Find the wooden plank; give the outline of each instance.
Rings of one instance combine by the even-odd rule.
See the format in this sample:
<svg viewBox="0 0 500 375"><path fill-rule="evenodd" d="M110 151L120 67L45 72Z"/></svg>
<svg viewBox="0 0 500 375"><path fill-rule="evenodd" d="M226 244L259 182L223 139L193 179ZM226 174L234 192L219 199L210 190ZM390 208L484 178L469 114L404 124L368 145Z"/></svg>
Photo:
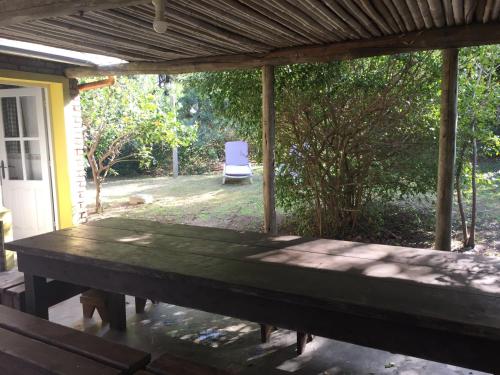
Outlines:
<svg viewBox="0 0 500 375"><path fill-rule="evenodd" d="M78 355L47 344L5 329L0 328L0 369L5 374L33 375L38 374L57 374L86 375L90 374L103 375L109 375L120 374L121 371Z"/></svg>
<svg viewBox="0 0 500 375"><path fill-rule="evenodd" d="M190 277L186 278L172 277L167 280L155 278L151 272L147 275L140 275L121 268L113 271L110 278L110 270L71 262L54 260L53 258L25 257L21 254L20 259L26 269L36 269L40 272L49 273L54 277L63 279L69 275L74 276L87 285L105 283L107 288L131 295L138 295L146 291L154 294L157 299L180 305L235 317L246 320L263 322L286 328L376 348L489 372L497 373L500 369L500 360L497 355L499 343L498 339L481 338L468 334L431 328L422 327L420 318L401 316L397 319L381 311L376 315L367 316L364 305L357 309L331 310L329 305L322 302L313 303L306 297L281 299L270 295L266 297L259 293L245 293L238 287L216 286L208 282L200 284ZM410 290L408 295L402 296L395 294L390 298L412 301L413 295ZM335 287L341 289L347 287L341 283ZM387 289L386 294L392 294L392 290ZM300 282L309 281L306 276ZM311 280L318 288L317 280ZM358 293L356 288L352 293ZM212 267L207 263L206 268Z"/></svg>
<svg viewBox="0 0 500 375"><path fill-rule="evenodd" d="M133 349L123 345L111 342L99 337L82 332L54 323L39 319L31 315L20 312L6 307L0 306L0 328L11 331L61 349L67 352L71 352L118 369L129 371L135 371L145 366L150 361L150 354L139 350Z"/></svg>
<svg viewBox="0 0 500 375"><path fill-rule="evenodd" d="M278 49L268 53L256 54L238 54L192 58L158 62L141 62L122 64L117 64L92 68L78 67L66 69L66 75L71 78L75 78L87 76L137 74L157 74L161 73L176 74L205 71L221 71L235 69L242 69L257 68L266 65L284 65L288 64L322 62L386 55L444 48L456 48L477 45L500 43L500 27L494 22L487 24L477 24L426 30L399 35L318 45Z"/></svg>
<svg viewBox="0 0 500 375"><path fill-rule="evenodd" d="M276 212L275 205L275 124L274 81L274 66L267 65L262 68L262 138L263 160L263 192L264 214L264 233L277 234Z"/></svg>
<svg viewBox="0 0 500 375"><path fill-rule="evenodd" d="M55 0L46 0L42 1L32 0L20 0L16 1L4 1L0 2L0 27L10 25L51 17L58 17L81 13L90 11L122 7L148 3L148 0Z"/></svg>
<svg viewBox="0 0 500 375"><path fill-rule="evenodd" d="M451 251L451 245L452 216L453 196L453 186L454 174L457 113L458 63L458 49L448 49L443 51L442 79L441 86L441 112L439 144L438 178L436 208L436 225L435 248L441 250Z"/></svg>
<svg viewBox="0 0 500 375"><path fill-rule="evenodd" d="M65 260L58 266L67 271L72 264L77 264L87 270L78 273L91 275L90 270L102 269L105 275L101 281L95 276L90 277L66 271L56 276L44 272L44 276L113 292L113 280L117 272L124 272L168 283L170 291L173 281L187 282L194 287L206 286L234 290L246 295L258 295L265 298L284 300L300 304L319 304L330 310L354 311L365 316L376 316L382 319L406 319L417 320L419 325L449 331L465 332L469 334L500 338L500 309L499 298L491 295L467 292L464 287L469 281L465 278L454 280L448 285L437 285L415 282L410 273L407 279L388 278L390 272L400 272L399 267L380 270L387 272L386 277L376 277L333 270L301 267L269 262L248 262L189 254L154 251L127 244L106 243L106 252L102 252L103 242L50 235L43 235L43 242L40 235L36 240L26 239L11 243L19 251L19 268L28 273L35 271L44 260L57 258ZM146 289L131 293L117 290L121 293L156 299L155 295L161 291ZM36 257L36 261L29 267L30 257L25 253ZM136 288L127 280L123 288Z"/></svg>
<svg viewBox="0 0 500 375"><path fill-rule="evenodd" d="M473 254L453 253L423 249L347 241L301 237L292 235L274 236L261 233L245 231L236 231L228 229L175 224L165 224L148 220L113 218L95 221L77 227L60 230L57 234L69 234L83 232L88 233L82 237L104 240L122 239L127 242L139 245L147 243L156 244L155 234L195 239L224 242L244 246L247 250L244 254L249 255L262 253L257 250L249 250L249 247L264 247L268 252L272 249L284 249L321 254L337 255L376 261L381 260L392 263L399 263L418 266L430 266L445 270L466 270L477 269L475 263L479 264L481 270L485 273L500 274L500 259ZM118 232L93 232L92 227L118 229ZM240 251L233 247L227 247L237 255ZM205 242L207 250L212 247ZM167 244L157 243L160 247Z"/></svg>
<svg viewBox="0 0 500 375"><path fill-rule="evenodd" d="M220 230L221 234L218 238L191 237L186 232L183 237L148 232L142 233L113 228L85 225L79 227L59 231L55 234L83 239L89 239L104 243L112 242L123 243L154 249L165 253L170 252L181 254L194 254L250 262L267 262L295 266L342 271L349 273L370 275L374 277L385 277L405 279L410 278L414 281L432 285L447 285L452 280L467 279L462 288L471 292L490 294L500 293L500 260L463 254L444 253L437 251L321 239L312 239L301 242L295 241L291 244L285 243L281 245L268 241L273 246L253 246L241 244L241 240L224 241L224 234L235 231ZM397 273L380 272L384 269L398 269ZM480 271L476 274L471 274L472 269ZM213 233L218 228L207 228ZM136 220L123 220L127 222L136 223Z"/></svg>

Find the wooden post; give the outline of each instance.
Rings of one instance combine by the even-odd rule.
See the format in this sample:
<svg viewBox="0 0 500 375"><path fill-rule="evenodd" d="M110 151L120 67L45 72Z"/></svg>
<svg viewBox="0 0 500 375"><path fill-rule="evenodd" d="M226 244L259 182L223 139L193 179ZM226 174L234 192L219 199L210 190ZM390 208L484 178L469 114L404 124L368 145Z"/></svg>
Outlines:
<svg viewBox="0 0 500 375"><path fill-rule="evenodd" d="M267 65L262 68L262 117L263 130L262 137L263 145L262 149L263 155L263 189L264 211L264 232L273 234L277 234L277 230L275 206L275 159L274 155L275 145L275 117L274 94L274 66Z"/></svg>
<svg viewBox="0 0 500 375"><path fill-rule="evenodd" d="M439 145L438 178L437 195L436 222L435 249L451 251L451 244L452 209L453 197L453 182L455 158L455 146L457 115L457 96L458 62L458 49L447 49L442 52L443 56L442 76L441 113Z"/></svg>

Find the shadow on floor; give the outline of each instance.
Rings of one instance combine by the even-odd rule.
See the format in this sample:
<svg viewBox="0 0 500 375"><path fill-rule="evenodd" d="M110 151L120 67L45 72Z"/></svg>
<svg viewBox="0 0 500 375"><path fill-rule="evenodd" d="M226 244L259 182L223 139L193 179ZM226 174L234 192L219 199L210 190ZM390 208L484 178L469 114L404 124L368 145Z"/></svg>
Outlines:
<svg viewBox="0 0 500 375"><path fill-rule="evenodd" d="M318 337L308 345L304 354L300 356L295 355L295 333L284 330L279 330L273 333L269 343L261 345L259 325L232 318L162 303L157 305L147 304L145 313L136 315L133 298L127 297L127 332L110 331L107 325L103 326L97 313L92 319L83 319L79 299L75 297L50 309L50 320L143 350L151 352L154 357L170 350L181 351L197 356L199 361L237 368L248 367L255 369L255 374L264 375L268 369L276 368L295 375L338 374L390 374L413 375L427 374L460 375L478 375L482 373L363 347ZM202 350L192 351L193 346Z"/></svg>

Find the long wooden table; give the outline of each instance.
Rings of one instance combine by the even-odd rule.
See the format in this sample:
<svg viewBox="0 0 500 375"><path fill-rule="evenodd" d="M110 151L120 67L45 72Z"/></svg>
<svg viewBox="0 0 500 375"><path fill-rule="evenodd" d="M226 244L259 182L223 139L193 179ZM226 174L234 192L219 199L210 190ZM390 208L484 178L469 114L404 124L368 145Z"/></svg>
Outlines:
<svg viewBox="0 0 500 375"><path fill-rule="evenodd" d="M122 294L138 296L313 334L376 348L495 373L500 373L500 260L470 255L429 250L290 236L272 237L262 234L183 225L167 225L149 221L112 218L12 242L8 246L18 252L19 269L25 273L28 312L47 318L46 277L108 291L115 300L117 327L124 325Z"/></svg>

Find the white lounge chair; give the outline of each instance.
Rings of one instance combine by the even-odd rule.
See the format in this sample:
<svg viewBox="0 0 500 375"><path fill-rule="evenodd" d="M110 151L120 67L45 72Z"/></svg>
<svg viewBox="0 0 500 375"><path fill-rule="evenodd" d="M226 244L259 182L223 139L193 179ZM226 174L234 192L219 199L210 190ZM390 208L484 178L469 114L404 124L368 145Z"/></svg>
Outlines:
<svg viewBox="0 0 500 375"><path fill-rule="evenodd" d="M249 179L251 184L253 175L251 166L248 159L248 146L247 142L241 141L234 141L225 143L225 155L226 157L224 167L222 183L225 184L227 179Z"/></svg>

